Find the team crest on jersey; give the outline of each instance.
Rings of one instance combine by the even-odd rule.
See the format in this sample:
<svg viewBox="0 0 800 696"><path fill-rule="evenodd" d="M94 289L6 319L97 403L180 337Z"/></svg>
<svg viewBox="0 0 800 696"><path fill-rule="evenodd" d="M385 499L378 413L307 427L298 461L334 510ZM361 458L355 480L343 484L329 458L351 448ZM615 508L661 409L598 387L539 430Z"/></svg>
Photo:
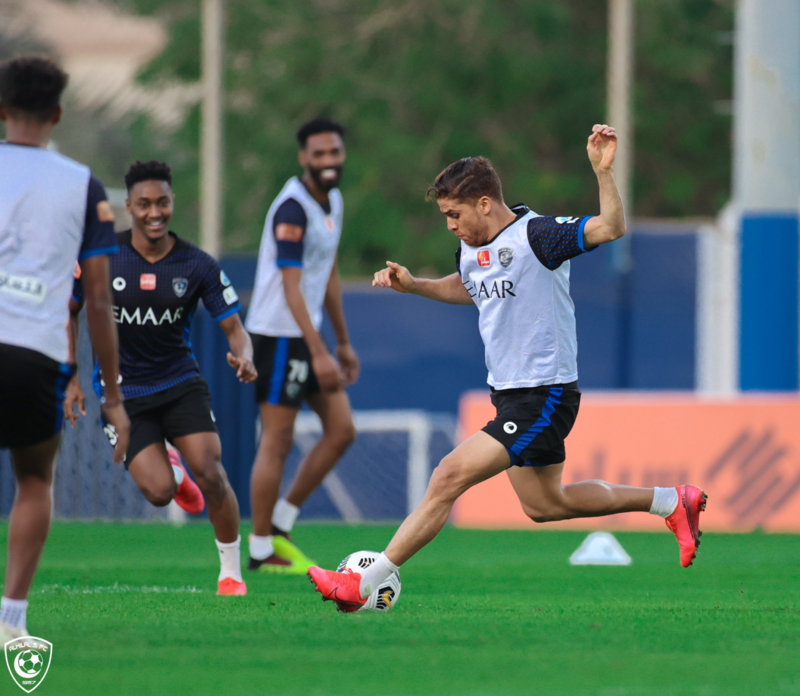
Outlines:
<svg viewBox="0 0 800 696"><path fill-rule="evenodd" d="M478 265L482 267L489 267L491 262L490 257L490 250L482 250L477 252L477 257Z"/></svg>
<svg viewBox="0 0 800 696"><path fill-rule="evenodd" d="M188 279L180 277L172 278L172 284L173 290L178 298L182 297L185 293L188 287Z"/></svg>
<svg viewBox="0 0 800 696"><path fill-rule="evenodd" d="M509 248L501 248L498 253L498 257L499 261L504 268L507 268L513 260L513 250Z"/></svg>

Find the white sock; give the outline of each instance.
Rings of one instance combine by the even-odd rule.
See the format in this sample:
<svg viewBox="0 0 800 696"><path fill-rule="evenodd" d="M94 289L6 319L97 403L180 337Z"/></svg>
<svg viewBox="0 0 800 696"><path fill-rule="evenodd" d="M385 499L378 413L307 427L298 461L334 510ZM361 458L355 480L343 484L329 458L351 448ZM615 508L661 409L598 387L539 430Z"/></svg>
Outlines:
<svg viewBox="0 0 800 696"><path fill-rule="evenodd" d="M369 597L378 586L395 572L398 570L398 566L394 565L388 558L385 553L381 553L378 557L375 562L362 571L360 585L360 593L363 598Z"/></svg>
<svg viewBox="0 0 800 696"><path fill-rule="evenodd" d="M272 524L284 533L290 533L301 509L282 498L277 503L274 509L272 519Z"/></svg>
<svg viewBox="0 0 800 696"><path fill-rule="evenodd" d="M220 555L221 567L219 580L226 578L232 578L239 582L243 581L241 572L240 557L240 545L241 537L239 536L235 542L225 543L215 540Z"/></svg>
<svg viewBox="0 0 800 696"><path fill-rule="evenodd" d="M676 488L670 488L654 487L653 501L651 506L650 513L666 518L670 516L675 510L678 504L678 493Z"/></svg>
<svg viewBox="0 0 800 696"><path fill-rule="evenodd" d="M22 628L26 626L26 612L28 605L28 601L11 599L3 596L0 602L0 620L7 624L16 628Z"/></svg>
<svg viewBox="0 0 800 696"><path fill-rule="evenodd" d="M273 554L274 552L272 540L272 536L262 536L250 535L249 540L249 552L251 557L256 560L264 560Z"/></svg>
<svg viewBox="0 0 800 696"><path fill-rule="evenodd" d="M184 474L183 470L173 464L172 466L176 483L179 487L183 482L184 478Z"/></svg>

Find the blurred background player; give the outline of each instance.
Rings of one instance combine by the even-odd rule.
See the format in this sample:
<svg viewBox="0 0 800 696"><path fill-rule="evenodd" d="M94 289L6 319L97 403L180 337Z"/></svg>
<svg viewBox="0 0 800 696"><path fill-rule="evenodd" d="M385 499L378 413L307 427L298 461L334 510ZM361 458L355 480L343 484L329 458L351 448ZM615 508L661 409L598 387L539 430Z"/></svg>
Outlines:
<svg viewBox="0 0 800 696"><path fill-rule="evenodd" d="M440 280L417 279L396 262L375 274L373 285L453 304L475 304L479 310L479 324L497 417L444 458L433 474L423 501L401 526L383 554L362 573L339 573L311 567L308 574L325 599L335 600L341 611L356 611L376 588L441 531L457 498L474 485L505 470L525 512L535 523L637 511L661 515L679 540L681 566L690 566L699 544L699 514L705 507L705 495L698 487L682 485L676 488L642 488L585 480L565 487L561 482L565 456L564 441L576 421L580 400L577 378L577 346L574 306L569 295L569 259L624 236L625 216L612 171L618 141L613 127L595 124L586 148L599 185L600 215L595 217L542 217L522 205L511 209L504 203L500 179L485 158L465 158L446 167L429 190L447 219L448 228L461 242L456 255L457 272Z"/></svg>
<svg viewBox="0 0 800 696"><path fill-rule="evenodd" d="M102 406L104 416L117 430L119 438L114 461L121 461L128 439L129 426L117 380L118 369L117 334L112 315L108 255L117 251L112 212L103 186L85 166L46 149L53 129L62 117L60 97L69 77L47 58L23 57L0 64L0 120L5 121L6 140L0 143L0 395L0 447L10 448L17 491L9 522L8 559L0 616L0 643L26 635L27 597L50 527L54 460L61 440L64 391L75 370L67 341L68 305L76 259L83 263L89 331L98 349L98 361L112 382Z"/></svg>
<svg viewBox="0 0 800 696"><path fill-rule="evenodd" d="M360 365L349 340L342 305L337 253L342 227L343 204L339 186L345 157L342 125L321 117L304 124L298 131L299 161L304 170L301 178L291 177L269 209L262 238L253 295L245 325L252 336L259 376L256 386L262 432L252 472L251 489L253 532L251 537L249 569L304 574L312 563L288 538L303 503L320 484L356 438L349 399L343 387L356 382ZM293 445L295 419L304 400L322 420L323 437L303 460L284 498L278 500L285 463ZM336 336L336 359L330 354L320 334L323 305L327 311Z"/></svg>
<svg viewBox="0 0 800 696"><path fill-rule="evenodd" d="M168 230L175 203L170 168L162 162L135 162L124 177L128 193L127 206L133 220L133 229L116 234L120 249L111 266L114 312L119 328L121 385L131 419L131 436L124 463L141 491L152 505L165 506L173 499L188 512L196 514L203 510L205 497L221 560L218 595L246 595L240 567L239 505L221 463L221 445L211 407L210 394L187 338L191 321L200 299L227 337L231 348L227 358L241 382L252 382L256 378L250 338L239 320L240 303L228 278L213 258ZM76 320L82 301L81 283L76 281L71 307L73 319L71 332L77 339ZM165 439L172 443L184 458L197 482L195 486L177 457L166 452ZM109 380L96 371L95 388L100 392L109 388ZM113 427L104 428L113 445L116 437ZM67 402L68 415L72 420L72 402Z"/></svg>

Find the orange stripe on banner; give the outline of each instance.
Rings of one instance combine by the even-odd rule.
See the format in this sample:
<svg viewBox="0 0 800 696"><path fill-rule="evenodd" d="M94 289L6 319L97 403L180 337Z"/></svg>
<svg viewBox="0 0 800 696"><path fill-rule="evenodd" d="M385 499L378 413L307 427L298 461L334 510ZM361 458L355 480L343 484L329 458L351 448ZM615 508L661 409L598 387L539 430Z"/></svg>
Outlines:
<svg viewBox="0 0 800 696"><path fill-rule="evenodd" d="M800 532L800 397L756 395L726 400L711 400L688 394L650 395L583 394L578 420L566 443L567 454L563 482L567 484L587 479L603 479L613 483L650 487L690 483L702 487L709 496L708 508L701 518L704 529L731 531L763 530ZM469 490L457 502L452 519L457 526L487 528L532 528L535 524L524 515L506 476L500 475ZM551 523L545 527L642 530L665 529L662 519L643 513ZM460 405L460 432L462 440L477 431L496 416L487 393L469 392L462 397Z"/></svg>

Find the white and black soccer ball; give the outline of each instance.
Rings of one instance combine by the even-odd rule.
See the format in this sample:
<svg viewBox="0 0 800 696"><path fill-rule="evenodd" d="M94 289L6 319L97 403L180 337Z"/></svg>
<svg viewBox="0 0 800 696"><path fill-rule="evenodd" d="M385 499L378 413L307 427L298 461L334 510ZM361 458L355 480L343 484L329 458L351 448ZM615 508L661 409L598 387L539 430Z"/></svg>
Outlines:
<svg viewBox="0 0 800 696"><path fill-rule="evenodd" d="M365 611L388 612L394 607L400 595L401 589L401 582L399 572L395 571L391 576L381 583L378 589L373 592L362 607L357 611ZM349 555L341 561L337 568L338 573L348 569L359 574L374 562L380 554L373 551L358 551Z"/></svg>

